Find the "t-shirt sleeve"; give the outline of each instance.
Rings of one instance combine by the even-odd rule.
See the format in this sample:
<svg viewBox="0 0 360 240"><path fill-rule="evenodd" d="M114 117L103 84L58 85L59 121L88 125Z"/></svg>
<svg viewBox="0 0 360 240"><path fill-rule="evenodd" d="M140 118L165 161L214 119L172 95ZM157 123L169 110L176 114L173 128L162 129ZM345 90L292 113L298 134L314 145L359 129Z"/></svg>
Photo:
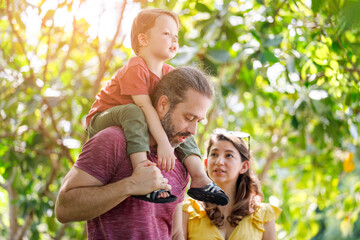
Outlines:
<svg viewBox="0 0 360 240"><path fill-rule="evenodd" d="M79 168L84 171L96 178L104 184L109 183L119 167L119 162L116 160L119 159L119 152L123 151L126 156L126 147L118 147L122 145L126 146L125 137L122 137L123 133L119 131L114 132L114 127L103 130L102 134L98 134L87 141L83 147L80 155L74 166Z"/></svg>
<svg viewBox="0 0 360 240"><path fill-rule="evenodd" d="M150 74L148 70L147 70L143 67L139 65L137 65L129 67L122 77L119 77L118 80L120 85L121 93L119 94L126 95L149 95L149 91L147 81L149 80Z"/></svg>

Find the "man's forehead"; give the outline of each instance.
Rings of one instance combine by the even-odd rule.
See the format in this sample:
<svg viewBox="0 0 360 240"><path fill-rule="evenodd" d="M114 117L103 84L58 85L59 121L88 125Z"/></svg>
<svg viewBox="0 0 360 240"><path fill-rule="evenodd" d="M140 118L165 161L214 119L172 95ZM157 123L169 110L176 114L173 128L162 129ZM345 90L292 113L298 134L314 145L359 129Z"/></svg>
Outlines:
<svg viewBox="0 0 360 240"><path fill-rule="evenodd" d="M199 119L205 119L206 117L207 112L210 105L211 99L205 95L196 91L192 89L188 89L185 94L184 101L181 102L177 105L182 108L185 113L193 116Z"/></svg>

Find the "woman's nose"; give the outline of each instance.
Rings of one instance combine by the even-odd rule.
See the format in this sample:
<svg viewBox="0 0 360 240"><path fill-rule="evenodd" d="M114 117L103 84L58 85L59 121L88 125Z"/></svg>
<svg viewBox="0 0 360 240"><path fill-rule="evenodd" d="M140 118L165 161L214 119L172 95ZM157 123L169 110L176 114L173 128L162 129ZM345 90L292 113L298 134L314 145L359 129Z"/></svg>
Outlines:
<svg viewBox="0 0 360 240"><path fill-rule="evenodd" d="M216 160L215 163L217 165L222 165L223 163L223 157L220 155L219 155Z"/></svg>

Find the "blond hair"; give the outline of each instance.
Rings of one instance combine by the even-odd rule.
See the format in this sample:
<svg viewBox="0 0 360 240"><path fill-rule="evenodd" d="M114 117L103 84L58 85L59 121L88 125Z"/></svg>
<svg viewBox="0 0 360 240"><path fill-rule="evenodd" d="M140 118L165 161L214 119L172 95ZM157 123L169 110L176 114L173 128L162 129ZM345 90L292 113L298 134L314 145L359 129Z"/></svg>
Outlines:
<svg viewBox="0 0 360 240"><path fill-rule="evenodd" d="M147 33L147 31L154 27L156 19L160 16L163 15L167 15L173 18L176 23L178 27L179 30L180 26L180 21L179 16L175 13L171 11L162 9L145 9L147 10L142 10L135 18L132 25L131 34L131 47L137 56L139 52L140 44L138 40L138 35L142 33Z"/></svg>

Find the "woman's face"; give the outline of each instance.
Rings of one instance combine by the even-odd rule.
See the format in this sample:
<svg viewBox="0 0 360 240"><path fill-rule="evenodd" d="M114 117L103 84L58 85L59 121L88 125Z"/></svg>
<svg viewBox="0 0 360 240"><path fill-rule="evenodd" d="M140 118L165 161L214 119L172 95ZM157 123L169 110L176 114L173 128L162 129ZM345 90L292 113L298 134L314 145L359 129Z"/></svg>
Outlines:
<svg viewBox="0 0 360 240"><path fill-rule="evenodd" d="M241 162L241 157L238 151L230 141L224 140L218 140L211 146L208 157L207 166L207 171L210 178L217 184L223 185L223 184L232 182L236 182L239 175L245 172L248 168L248 163Z"/></svg>

